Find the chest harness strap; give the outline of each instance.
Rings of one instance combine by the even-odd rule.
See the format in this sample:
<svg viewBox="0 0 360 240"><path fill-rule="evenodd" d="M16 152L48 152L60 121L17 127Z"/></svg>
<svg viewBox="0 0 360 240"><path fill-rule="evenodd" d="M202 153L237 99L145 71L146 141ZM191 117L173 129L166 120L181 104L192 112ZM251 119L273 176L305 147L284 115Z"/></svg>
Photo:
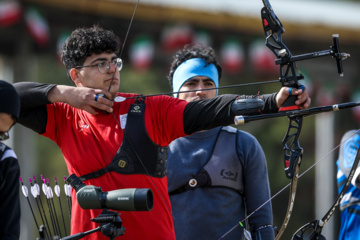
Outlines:
<svg viewBox="0 0 360 240"><path fill-rule="evenodd" d="M5 143L0 142L0 162L2 158L5 152L5 151L9 149L9 147L4 144Z"/></svg>
<svg viewBox="0 0 360 240"><path fill-rule="evenodd" d="M124 133L123 143L118 150L111 163L106 167L97 171L79 177L82 181L98 177L108 172L116 172L122 174L143 174L160 178L165 176L166 172L166 164L168 149L168 147L162 147L153 142L148 135L146 130L144 117L145 113L145 97L139 96L131 106L128 113L127 121Z"/></svg>
<svg viewBox="0 0 360 240"><path fill-rule="evenodd" d="M185 191L201 187L223 187L231 189L242 195L244 190L244 185L242 173L243 173L243 168L236 150L237 148L237 131L226 127L221 129L218 135L214 149L210 158L197 175L192 178L183 186L169 193L171 195L181 193Z"/></svg>
<svg viewBox="0 0 360 240"><path fill-rule="evenodd" d="M5 143L0 142L0 163L1 161L3 156L6 150L10 148L8 147L4 144ZM0 171L0 189L3 189L3 185L6 183L3 178L3 175L4 173ZM0 170L2 170L1 168Z"/></svg>

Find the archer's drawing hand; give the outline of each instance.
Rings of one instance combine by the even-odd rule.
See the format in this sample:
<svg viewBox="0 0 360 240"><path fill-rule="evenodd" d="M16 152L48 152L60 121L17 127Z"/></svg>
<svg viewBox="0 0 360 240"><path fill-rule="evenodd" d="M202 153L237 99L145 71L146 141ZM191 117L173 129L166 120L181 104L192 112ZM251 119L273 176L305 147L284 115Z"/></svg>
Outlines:
<svg viewBox="0 0 360 240"><path fill-rule="evenodd" d="M110 100L111 96L110 92L100 89L96 89L84 87L75 87L63 85L57 85L49 92L48 97L49 101L53 103L58 102L64 102L76 108L81 109L90 113L91 114L95 115L101 110L111 113L113 111L112 107L114 103ZM98 94L104 94L107 98L96 95Z"/></svg>
<svg viewBox="0 0 360 240"><path fill-rule="evenodd" d="M299 106L300 109L306 109L310 106L311 102L311 99L308 94L307 87L303 85L301 85L301 88L298 88L282 87L276 96L276 103L278 108L280 108L287 98L291 95L295 95L297 96L297 100L295 102L296 105Z"/></svg>

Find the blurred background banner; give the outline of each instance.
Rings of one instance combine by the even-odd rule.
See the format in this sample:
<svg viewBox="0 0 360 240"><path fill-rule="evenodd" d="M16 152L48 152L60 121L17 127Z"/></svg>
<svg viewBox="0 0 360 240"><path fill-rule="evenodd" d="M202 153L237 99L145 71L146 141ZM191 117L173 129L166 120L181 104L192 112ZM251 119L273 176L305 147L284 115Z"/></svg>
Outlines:
<svg viewBox="0 0 360 240"><path fill-rule="evenodd" d="M125 65L121 73L121 92L133 92L143 94L170 92L170 87L166 79L173 53L185 44L202 42L213 47L223 65L223 76L219 86L279 79L279 67L275 65L273 56L265 46L265 39L260 14L263 4L261 0L140 0L132 26L122 56ZM137 0L0 0L0 78L10 82L31 81L72 85L59 58L59 50L67 37L76 27L88 27L96 24L114 31L123 41ZM345 77L339 78L335 62L330 56L298 62L297 66L304 74L306 78L303 83L308 86L314 106L359 100L360 50L360 1L332 0L270 0L272 7L284 26L283 41L294 55L326 50L332 45L332 34L338 33L341 52L351 53L351 58L343 63ZM331 205L336 196L335 173L336 150L315 167L300 178L293 213L282 239L290 239L293 233L304 224L322 216ZM360 110L357 108L305 118L300 139L304 152L300 174L320 159L334 146L338 145L343 134L348 130L359 126ZM54 143L17 124L8 143L18 155L23 179L43 175L48 179L61 178L68 175L65 164L59 149ZM288 125L287 117L258 121L237 128L252 133L263 147L267 159L272 196L290 182L284 174L282 146L281 142ZM34 239L39 236L26 200L22 198L22 239ZM281 86L275 83L263 85L219 90L220 94L228 93L243 94L271 93L279 90ZM286 210L288 195L288 189L273 199L274 225L281 226ZM338 211L322 231L328 240L337 238L339 223Z"/></svg>

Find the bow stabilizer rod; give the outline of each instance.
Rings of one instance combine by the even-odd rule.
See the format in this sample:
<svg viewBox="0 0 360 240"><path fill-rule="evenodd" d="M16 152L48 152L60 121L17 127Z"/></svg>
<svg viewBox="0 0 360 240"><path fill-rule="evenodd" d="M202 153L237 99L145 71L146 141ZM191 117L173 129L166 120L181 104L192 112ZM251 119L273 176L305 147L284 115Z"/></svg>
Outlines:
<svg viewBox="0 0 360 240"><path fill-rule="evenodd" d="M272 118L287 116L293 117L297 116L301 116L305 117L325 112L337 111L340 110L360 106L360 101L358 102L350 102L324 106L309 108L309 109L293 111L286 111L270 114L258 115L250 116L246 116L238 115L240 116L235 116L234 121L235 125L240 125L253 121Z"/></svg>

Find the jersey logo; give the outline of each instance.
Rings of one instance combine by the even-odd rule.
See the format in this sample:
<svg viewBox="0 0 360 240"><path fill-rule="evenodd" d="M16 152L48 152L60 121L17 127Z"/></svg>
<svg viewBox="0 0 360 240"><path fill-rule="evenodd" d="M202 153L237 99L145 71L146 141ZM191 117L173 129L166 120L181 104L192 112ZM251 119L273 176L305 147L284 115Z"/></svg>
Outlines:
<svg viewBox="0 0 360 240"><path fill-rule="evenodd" d="M80 128L82 128L78 131L80 132L84 130L85 129L89 129L89 125L83 124L85 125L81 125Z"/></svg>
<svg viewBox="0 0 360 240"><path fill-rule="evenodd" d="M132 108L131 112L136 113L141 113L140 106L136 105L133 105L133 110Z"/></svg>
<svg viewBox="0 0 360 240"><path fill-rule="evenodd" d="M124 168L126 167L127 162L124 160L119 160L118 165L119 167Z"/></svg>
<svg viewBox="0 0 360 240"><path fill-rule="evenodd" d="M231 171L232 170L227 171L224 169L222 169L220 174L223 178L224 179L235 181L237 181L238 174L236 171L235 173Z"/></svg>

